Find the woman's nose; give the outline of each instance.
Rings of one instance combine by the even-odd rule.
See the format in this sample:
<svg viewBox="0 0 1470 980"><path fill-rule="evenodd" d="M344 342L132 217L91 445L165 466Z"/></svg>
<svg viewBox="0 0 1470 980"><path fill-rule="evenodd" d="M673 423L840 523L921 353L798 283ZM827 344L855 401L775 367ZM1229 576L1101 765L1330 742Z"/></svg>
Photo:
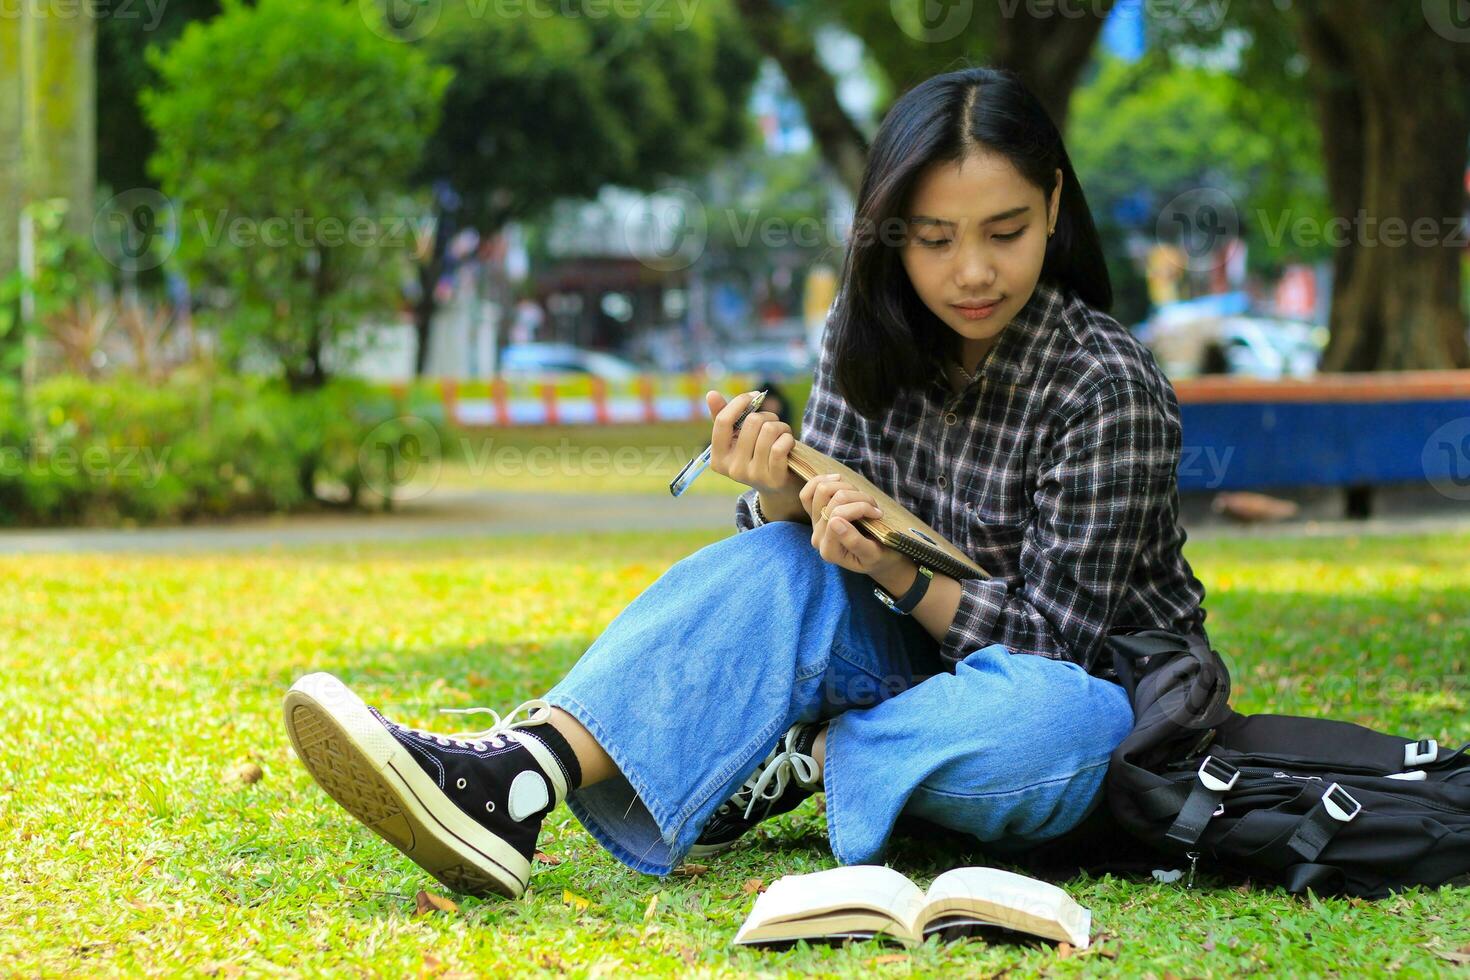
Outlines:
<svg viewBox="0 0 1470 980"><path fill-rule="evenodd" d="M968 248L961 250L958 256L955 274L956 284L960 289L971 289L987 286L995 281L995 267L983 249Z"/></svg>

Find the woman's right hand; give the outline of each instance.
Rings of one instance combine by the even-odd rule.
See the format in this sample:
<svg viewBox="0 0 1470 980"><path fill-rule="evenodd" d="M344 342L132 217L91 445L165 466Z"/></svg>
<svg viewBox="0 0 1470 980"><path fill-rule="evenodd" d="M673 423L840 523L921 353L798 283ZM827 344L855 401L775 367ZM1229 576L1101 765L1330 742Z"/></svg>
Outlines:
<svg viewBox="0 0 1470 980"><path fill-rule="evenodd" d="M705 396L713 421L710 467L716 472L756 489L767 497L788 497L795 502L802 483L788 468L788 461L795 439L790 426L769 412L754 411L742 422L738 433L734 433L734 424L754 396L754 392L743 393L728 401L718 391L710 390Z"/></svg>

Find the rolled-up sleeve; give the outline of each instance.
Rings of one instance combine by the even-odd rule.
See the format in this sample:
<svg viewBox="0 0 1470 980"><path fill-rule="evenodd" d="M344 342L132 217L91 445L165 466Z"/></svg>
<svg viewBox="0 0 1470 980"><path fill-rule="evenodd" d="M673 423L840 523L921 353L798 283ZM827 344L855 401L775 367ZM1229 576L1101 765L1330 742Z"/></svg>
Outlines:
<svg viewBox="0 0 1470 980"><path fill-rule="evenodd" d="M1038 654L1091 667L1128 586L1130 575L1146 539L1148 514L1168 501L1180 455L1180 431L1141 383L1124 379L1110 379L1095 386L1066 421L1057 427L1058 435L1038 469L1035 520L1026 527L1019 558L1020 584L1000 579L963 579L957 612L940 648L947 662L957 662L975 649L999 641L1015 652Z"/></svg>
<svg viewBox="0 0 1470 980"><path fill-rule="evenodd" d="M754 488L749 488L737 498L735 523L737 528L737 532L749 530L769 522L763 520L757 504L758 491Z"/></svg>
<svg viewBox="0 0 1470 980"><path fill-rule="evenodd" d="M847 402L837 390L833 374L832 331L824 330L809 396L806 402L799 430L794 434L801 442L855 469L862 470L867 447L865 420ZM736 503L735 523L738 531L749 530L768 522L761 520L755 506L756 490L750 487L740 495Z"/></svg>

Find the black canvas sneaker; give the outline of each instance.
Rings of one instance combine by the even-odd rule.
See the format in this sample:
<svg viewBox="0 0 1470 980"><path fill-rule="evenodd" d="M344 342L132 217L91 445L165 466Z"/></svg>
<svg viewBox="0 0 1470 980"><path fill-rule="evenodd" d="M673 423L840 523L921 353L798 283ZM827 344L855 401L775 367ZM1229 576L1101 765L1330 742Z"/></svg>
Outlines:
<svg viewBox="0 0 1470 980"><path fill-rule="evenodd" d="M496 724L485 731L448 736L410 728L386 719L330 674L315 672L296 681L284 698L285 723L296 753L317 783L352 815L405 854L445 886L460 893L519 897L528 883L536 840L544 817L566 797L568 779L552 750L525 728L548 722L552 707L542 699L527 700L503 720L490 709L468 709L495 714ZM529 717L513 721L524 710Z"/></svg>
<svg viewBox="0 0 1470 980"><path fill-rule="evenodd" d="M810 752L823 723L798 723L790 728L740 788L716 810L688 854L694 858L708 858L728 849L753 826L765 819L793 810L822 786L820 766Z"/></svg>

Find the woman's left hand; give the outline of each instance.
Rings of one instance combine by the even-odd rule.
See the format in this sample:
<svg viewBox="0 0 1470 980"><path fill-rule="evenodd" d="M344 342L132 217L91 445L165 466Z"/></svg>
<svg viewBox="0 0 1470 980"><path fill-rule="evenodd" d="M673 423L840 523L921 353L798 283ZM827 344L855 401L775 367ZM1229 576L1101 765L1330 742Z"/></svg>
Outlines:
<svg viewBox="0 0 1470 980"><path fill-rule="evenodd" d="M881 516L881 512L873 496L858 490L838 474L820 474L808 481L799 494L802 503L810 516L813 529L811 542L824 560L856 572L871 575L880 574L905 557L894 549L862 533L853 522L860 518Z"/></svg>

